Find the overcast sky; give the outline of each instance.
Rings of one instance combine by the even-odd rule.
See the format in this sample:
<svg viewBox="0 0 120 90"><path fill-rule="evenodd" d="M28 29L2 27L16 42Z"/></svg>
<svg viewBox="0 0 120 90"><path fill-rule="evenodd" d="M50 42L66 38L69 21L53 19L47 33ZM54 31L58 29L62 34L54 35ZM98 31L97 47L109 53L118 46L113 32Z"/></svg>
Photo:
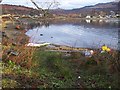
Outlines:
<svg viewBox="0 0 120 90"><path fill-rule="evenodd" d="M56 8L60 7L58 8L67 9L80 8L86 6L92 5L100 3L103 3L115 1L116 0L56 0L61 4ZM3 4L7 4L18 5L22 5L35 8L35 6L29 1L31 0L3 0L2 3ZM46 6L44 2L47 2L45 1L50 2L54 0L33 0L35 1L40 4L38 5L42 8L46 8Z"/></svg>

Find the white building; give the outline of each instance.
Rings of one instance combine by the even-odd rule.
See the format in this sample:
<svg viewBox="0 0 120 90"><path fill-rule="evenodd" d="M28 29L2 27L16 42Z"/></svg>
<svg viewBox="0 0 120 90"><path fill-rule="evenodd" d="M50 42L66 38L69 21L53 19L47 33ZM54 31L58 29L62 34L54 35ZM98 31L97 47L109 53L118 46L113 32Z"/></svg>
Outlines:
<svg viewBox="0 0 120 90"><path fill-rule="evenodd" d="M87 15L86 18L91 18L91 16L89 15Z"/></svg>

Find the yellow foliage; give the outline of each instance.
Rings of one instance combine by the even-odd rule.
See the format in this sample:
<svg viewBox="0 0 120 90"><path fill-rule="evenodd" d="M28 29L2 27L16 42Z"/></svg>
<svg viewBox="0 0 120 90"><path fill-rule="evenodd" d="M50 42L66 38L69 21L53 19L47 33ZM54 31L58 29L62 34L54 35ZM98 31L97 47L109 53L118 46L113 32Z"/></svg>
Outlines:
<svg viewBox="0 0 120 90"><path fill-rule="evenodd" d="M106 46L102 46L102 50L105 51L109 52L110 50L111 49Z"/></svg>
<svg viewBox="0 0 120 90"><path fill-rule="evenodd" d="M110 47L109 49L108 47L106 51L109 52L110 51Z"/></svg>

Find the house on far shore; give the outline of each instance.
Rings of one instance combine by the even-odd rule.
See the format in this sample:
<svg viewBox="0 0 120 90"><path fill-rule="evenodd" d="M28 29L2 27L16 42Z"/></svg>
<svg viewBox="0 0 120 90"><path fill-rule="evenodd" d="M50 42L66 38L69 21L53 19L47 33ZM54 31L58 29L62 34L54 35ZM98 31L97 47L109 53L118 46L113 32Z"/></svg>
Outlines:
<svg viewBox="0 0 120 90"><path fill-rule="evenodd" d="M99 15L99 18L101 19L105 18L103 16Z"/></svg>
<svg viewBox="0 0 120 90"><path fill-rule="evenodd" d="M0 15L0 18L3 20L7 20L12 19L11 16L12 18L11 14L3 14L5 15Z"/></svg>
<svg viewBox="0 0 120 90"><path fill-rule="evenodd" d="M88 19L93 18L89 15L87 15L86 18Z"/></svg>
<svg viewBox="0 0 120 90"><path fill-rule="evenodd" d="M20 16L18 15L12 15L12 18L13 16L16 20L20 18Z"/></svg>
<svg viewBox="0 0 120 90"><path fill-rule="evenodd" d="M12 15L10 14L5 14L0 16L3 18L8 18Z"/></svg>
<svg viewBox="0 0 120 90"><path fill-rule="evenodd" d="M39 17L43 17L45 15L43 14L39 14Z"/></svg>
<svg viewBox="0 0 120 90"><path fill-rule="evenodd" d="M120 16L120 14L116 14L116 17L119 18Z"/></svg>

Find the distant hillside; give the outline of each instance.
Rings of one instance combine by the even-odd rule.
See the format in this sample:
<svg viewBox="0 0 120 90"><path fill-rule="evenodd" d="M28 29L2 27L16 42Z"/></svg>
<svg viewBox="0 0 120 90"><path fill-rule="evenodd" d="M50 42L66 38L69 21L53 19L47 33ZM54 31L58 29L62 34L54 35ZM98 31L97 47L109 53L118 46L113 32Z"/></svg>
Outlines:
<svg viewBox="0 0 120 90"><path fill-rule="evenodd" d="M11 5L5 4L1 4L0 6L2 6L2 14L9 14L7 13L13 14L26 15L30 15L39 14L37 10L32 8L23 6Z"/></svg>
<svg viewBox="0 0 120 90"><path fill-rule="evenodd" d="M109 14L111 12L109 11L114 11L116 13L120 13L120 1L118 2L113 2L105 3L101 3L94 5L90 6L86 6L82 8L80 8L69 10L60 9L50 10L51 13L56 14L80 14L81 13L86 15L87 14L100 13L98 12L102 11ZM21 15L27 15L25 14L30 15L38 15L39 14L38 10L28 7L22 6L11 5L3 4L2 7L2 13L5 14L11 13L12 14L21 14L19 15L23 14Z"/></svg>
<svg viewBox="0 0 120 90"><path fill-rule="evenodd" d="M90 6L86 6L82 8L80 8L69 10L65 10L61 9L51 10L52 13L57 14L62 14L60 13L65 14L72 14L85 13L90 13L88 14L95 12L95 11L98 12L103 11L107 13L110 13L108 12L112 11L120 13L120 1L118 2L113 2L105 3L101 3L94 5Z"/></svg>

